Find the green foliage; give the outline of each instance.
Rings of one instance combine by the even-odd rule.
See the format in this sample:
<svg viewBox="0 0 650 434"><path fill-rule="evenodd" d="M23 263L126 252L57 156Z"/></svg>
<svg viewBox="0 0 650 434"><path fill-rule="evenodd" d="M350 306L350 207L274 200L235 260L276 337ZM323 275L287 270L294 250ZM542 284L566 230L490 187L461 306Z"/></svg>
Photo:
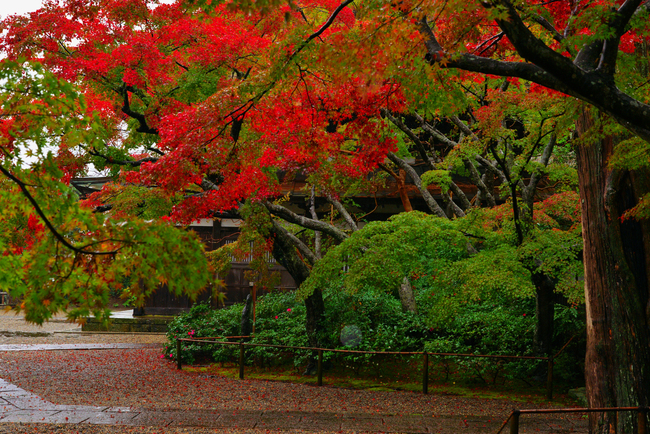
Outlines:
<svg viewBox="0 0 650 434"><path fill-rule="evenodd" d="M430 291L426 305L430 306L430 325L439 326L456 316L469 305L485 303L493 304L497 301L501 303L511 303L517 300L530 299L534 293L534 288L530 279L530 272L519 262L516 249L508 245L501 245L496 248L484 250L473 256L454 263L437 274L430 277Z"/></svg>
<svg viewBox="0 0 650 434"><path fill-rule="evenodd" d="M411 313L402 311L400 302L392 294L373 291L369 288L350 294L330 288L323 293L326 306L325 318L322 325L324 330L321 340L334 348L345 348L366 351L418 351L422 349L425 327L421 317ZM353 360L363 356L356 355L349 357Z"/></svg>
<svg viewBox="0 0 650 434"><path fill-rule="evenodd" d="M650 143L649 143L638 137L634 136L625 140L620 141L616 146L613 154L608 163L611 169L628 170L637 170L650 167L650 162L647 157L650 153Z"/></svg>
<svg viewBox="0 0 650 434"><path fill-rule="evenodd" d="M246 261L250 269L245 272L245 276L249 281L253 281L260 288L276 288L280 282L280 276L278 272L271 269L275 264L270 261L272 245L268 240L269 227L271 223L268 213L261 210L259 204L254 204L249 202L240 208L240 213L244 218L239 227L240 231L237 237L230 242L206 254L214 270L221 275L226 275L230 269L233 260L240 262Z"/></svg>
<svg viewBox="0 0 650 434"><path fill-rule="evenodd" d="M167 334L168 344L165 349L165 356L177 359L176 338L189 338L235 336L240 335L240 324L243 305L234 305L227 309L212 310L206 303L198 303L193 306L190 311L179 315L169 324ZM198 359L211 357L214 347L208 345L191 343L182 345L182 362L192 364ZM228 345L217 349L223 348L224 352L229 350Z"/></svg>
<svg viewBox="0 0 650 434"><path fill-rule="evenodd" d="M535 230L527 241L518 248L518 258L527 269L546 275L556 281L556 291L563 294L572 304L578 304L584 302L584 285L583 281L584 267L578 258L582 251L583 247L581 235L578 231L563 231L550 229L552 230Z"/></svg>
<svg viewBox="0 0 650 434"><path fill-rule="evenodd" d="M578 177L577 170L572 166L564 164L552 164L547 167L548 180L556 184L556 191L559 192L567 190L573 190L575 191L578 185Z"/></svg>
<svg viewBox="0 0 650 434"><path fill-rule="evenodd" d="M164 192L156 189L129 184L120 184L112 183L105 185L99 195L98 195L102 202L110 203L112 214L126 217L135 216L146 220L153 219L159 219L169 214L172 210L173 205L180 200L175 199Z"/></svg>
<svg viewBox="0 0 650 434"><path fill-rule="evenodd" d="M309 346L305 326L306 309L304 305L296 300L294 292L276 292L264 296L258 299L256 316L255 335L251 342L256 343L289 346L298 346L305 347ZM254 359L266 365L271 365L293 360L295 366L305 365L310 353L302 350L287 350L272 348L254 347L249 350L248 354L249 360Z"/></svg>
<svg viewBox="0 0 650 434"><path fill-rule="evenodd" d="M276 345L307 346L308 343L304 326L305 318L305 306L295 301L295 293L278 292L262 296L257 300L256 309L255 333L253 338L247 341L251 343L263 343ZM165 352L165 356L176 358L176 338L240 336L243 304L236 304L224 309L211 309L207 304L197 304L188 312L178 316L169 324L167 336L169 342ZM192 363L205 357L218 362L224 362L237 360L239 348L229 345L192 344L184 344L182 353L183 363ZM279 349L256 347L247 349L248 361L256 360L271 363L283 354ZM297 364L303 363L307 354L303 352L297 352L295 360Z"/></svg>
<svg viewBox="0 0 650 434"><path fill-rule="evenodd" d="M370 351L417 351L422 349L426 329L420 318L410 313L403 313L395 299L387 294L372 295L366 292L351 295L339 292L326 293L326 309L319 340L329 348L343 348ZM277 292L262 296L257 300L254 338L246 341L251 343L305 347L309 346L305 328L305 306L296 300L294 292ZM178 316L170 323L167 334L168 342L165 353L167 357L177 358L175 341L177 337L239 336L243 304L236 304L225 309L211 310L206 304L197 304L188 312ZM254 361L268 365L290 362L297 366L304 366L311 355L309 351L258 347L246 349L247 364ZM191 363L206 358L219 362L236 361L239 353L235 346L199 344L190 343L183 346L182 356L185 363ZM363 363L371 358L366 355L348 354L341 359L349 363ZM326 353L326 361L337 356Z"/></svg>
<svg viewBox="0 0 650 434"><path fill-rule="evenodd" d="M426 172L421 176L421 180L424 186L432 184L436 185L440 187L443 193L447 193L449 189L452 182L451 173L447 170L431 170Z"/></svg>
<svg viewBox="0 0 650 434"><path fill-rule="evenodd" d="M504 300L495 301L491 303L468 303L463 310L446 317L444 321L432 329L431 337L426 344L427 351L434 352L450 352L468 354L532 355L532 338L535 325L534 316L534 301L529 298L515 302Z"/></svg>
<svg viewBox="0 0 650 434"><path fill-rule="evenodd" d="M502 299L468 303L453 316L437 326L425 326L425 317L403 312L397 300L389 295L364 292L349 294L338 291L329 291L325 294L326 308L320 339L323 347L365 351L420 351L424 349L430 352L515 355L533 355L534 303L533 298L517 299ZM309 347L304 329L305 313L304 306L295 300L295 293L279 293L266 294L257 301L255 336L248 342L262 344ZM194 305L190 312L180 315L170 324L167 335L168 341L164 355L176 359L176 337L214 337L239 335L243 305L239 304L223 309L213 310L204 304ZM498 362L454 357L453 361L460 369L460 377L471 380L482 379L489 382L497 373L500 377L526 379L537 372L541 362ZM258 347L248 347L246 351L246 362L270 366L288 363L304 367L311 355L308 351ZM220 362L238 362L239 348L235 345L217 345L184 343L182 353L183 363L203 362L209 360ZM554 346L559 349L571 338L582 333L584 325L584 312L558 304L556 308L556 321ZM583 356L581 340L575 338L558 361L555 372L557 377L571 384L576 384L576 372L580 371ZM354 367L369 366L374 359L372 355L347 353L340 355L325 352L324 359ZM427 290L421 290L420 298L426 297ZM446 365L451 359L440 359ZM436 312L445 310L440 305Z"/></svg>
<svg viewBox="0 0 650 434"><path fill-rule="evenodd" d="M0 190L3 206L0 210L0 221L5 227L27 221L27 228L21 241L8 231L0 233L0 289L23 301L15 309L24 310L26 320L40 324L59 311L66 312L70 320L80 321L91 314L106 322L109 318L109 294L127 277L139 283L129 288L139 306L162 283L166 283L173 293L195 297L208 283L208 270L201 243L194 234L177 228L165 221L146 221L138 218L122 219L115 216L109 218L80 207L77 196L63 180L72 177L74 168L60 163L59 156L68 154L68 148L84 143L91 147L98 138L91 133L96 115L89 113L83 99L72 84L60 81L37 64L3 61L0 68L2 127L7 129L0 146L4 154L0 168L4 176L12 182L12 186ZM22 149L31 149L27 154L39 159L28 168L24 168Z"/></svg>
<svg viewBox="0 0 650 434"><path fill-rule="evenodd" d="M463 235L455 229L449 221L417 212L394 215L386 222L370 222L361 230L354 233L342 243L332 249L313 269L309 277L299 289L298 294L301 298L308 296L317 288L321 289L331 287L340 288L349 293L356 293L362 288L378 293L395 293L404 278L417 279L447 266L448 263L467 256L466 241Z"/></svg>
<svg viewBox="0 0 650 434"><path fill-rule="evenodd" d="M534 356L533 338L535 326L535 308L534 299L528 298L515 301L501 300L490 303L470 303L442 324L431 329L430 336L424 345L428 352L493 355L520 355ZM571 340L571 344L556 361L554 373L556 379L571 385L581 384L581 376L575 375L583 370L584 348L584 338L576 337L584 334L584 313L577 309L558 304L556 308L553 347L559 350ZM491 382L498 376L527 381L534 376L542 374L547 364L543 361L518 361L455 357L451 359L440 359L447 363L453 361L461 378Z"/></svg>

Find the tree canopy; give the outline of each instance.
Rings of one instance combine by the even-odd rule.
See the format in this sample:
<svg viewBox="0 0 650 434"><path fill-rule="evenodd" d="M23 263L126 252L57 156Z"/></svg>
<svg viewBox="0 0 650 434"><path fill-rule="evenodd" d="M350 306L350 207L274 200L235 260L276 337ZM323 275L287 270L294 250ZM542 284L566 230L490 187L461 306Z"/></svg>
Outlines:
<svg viewBox="0 0 650 434"><path fill-rule="evenodd" d="M650 141L649 71L647 56L650 2L640 0L528 2L505 0L458 2L367 1L237 2L178 1L168 4L147 0L53 1L28 16L8 17L1 25L0 45L5 94L2 110L2 172L14 184L5 190L8 199L21 190L20 212L8 211L7 222L25 222L33 234L5 241L5 259L23 274L35 245L45 258L66 249L69 268L53 269L66 279L95 276L105 257L126 253L158 268L145 278L178 281L181 273L154 245L170 246L177 235L170 224L138 220L143 205L154 204L151 214L179 224L237 209L247 200L264 212L343 242L357 225L343 204L345 196L369 181L382 182L378 168L396 180L404 205L408 210L407 176L414 182L431 213L444 218L465 216L473 207L509 200L517 246L528 252L521 257L542 289L556 271L534 261L536 249L545 244L549 255L562 255L535 227L533 202L545 199L538 194L541 179L579 182L582 208L587 303L590 309L588 371L591 405L647 405L648 315L649 248L647 155ZM309 186L328 199L346 226L320 220L315 210L305 217L282 205L280 184L301 173ZM269 245L304 280L321 253L314 253L283 224L273 219L267 226ZM78 208L64 184L90 164L109 170L119 180L84 205L97 211L114 207L110 218ZM37 299L49 300L49 293L38 293L37 277L9 282L33 288L32 319L41 321L64 302L35 305ZM36 142L39 161L30 171L21 164L21 150ZM469 197L453 178L466 175L477 190ZM576 162L577 172L560 165L554 154ZM629 432L636 422L606 420L603 428L616 423ZM428 168L421 177L410 160L414 156ZM81 294L79 300L101 300L100 292ZM434 199L425 184L438 185L441 193ZM102 277L92 277L93 287L107 288ZM134 207L138 187L149 190ZM607 342L607 350L597 352L597 341ZM196 286L203 281L205 274L197 274ZM592 430L600 429L594 415Z"/></svg>

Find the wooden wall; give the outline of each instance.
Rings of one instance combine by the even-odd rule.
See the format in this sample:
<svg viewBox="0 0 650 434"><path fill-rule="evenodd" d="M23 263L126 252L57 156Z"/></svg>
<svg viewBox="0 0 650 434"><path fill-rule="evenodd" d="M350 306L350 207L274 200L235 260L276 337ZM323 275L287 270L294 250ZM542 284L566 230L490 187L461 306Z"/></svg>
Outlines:
<svg viewBox="0 0 650 434"><path fill-rule="evenodd" d="M221 287L220 292L225 292L226 297L225 302L226 306L242 302L253 289L253 283L246 278L244 273L250 269L248 259L239 262L233 258L232 267L226 276L214 276L218 279L225 281L225 290ZM141 314L152 315L174 315L190 309L193 303L189 298L184 296L180 297L170 293L166 285L162 285L152 296L148 298ZM239 232L238 228L230 222L222 226L221 221L215 221L213 225L205 222L201 225L191 227L202 240L207 251L211 251L236 240ZM296 289L296 285L290 274L269 255L269 260L272 270L280 272L281 282L277 289L286 290ZM215 300L212 300L212 288L208 287L198 298L196 302L209 301L214 307L218 307ZM264 291L257 289L257 296L262 295Z"/></svg>

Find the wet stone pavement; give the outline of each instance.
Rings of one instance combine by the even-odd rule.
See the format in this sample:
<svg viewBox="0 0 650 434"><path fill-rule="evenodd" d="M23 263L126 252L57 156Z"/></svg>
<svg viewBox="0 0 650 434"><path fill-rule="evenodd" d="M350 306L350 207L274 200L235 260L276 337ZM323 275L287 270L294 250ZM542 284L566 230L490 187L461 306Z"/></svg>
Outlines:
<svg viewBox="0 0 650 434"><path fill-rule="evenodd" d="M412 433L496 433L504 421L486 416L446 416L434 417L417 415L363 414L296 411L271 411L228 409L207 410L203 409L182 410L126 407L107 407L87 405L61 405L46 400L0 378L0 432L25 433L29 424L49 424L53 427L67 426L76 427L75 432L82 432L91 425L108 427L150 427L171 430L175 428L202 429L228 430L228 432L294 431L309 432L389 432ZM0 359L4 352L29 351L68 351L121 349L134 350L160 347L163 337L156 343L138 343L132 334L122 337L126 342L119 342L119 337L113 336L109 339L100 335L94 340L77 331L71 338L63 338L59 330L33 330L11 317L11 328L33 338L12 336L0 340ZM521 418L520 433L587 433L586 422L574 419L537 420ZM0 314L0 334L7 329ZM55 323L50 328L63 328Z"/></svg>
<svg viewBox="0 0 650 434"><path fill-rule="evenodd" d="M428 417L415 415L403 416L344 413L320 413L289 411L255 411L220 409L216 410L157 410L126 407L109 407L74 405L58 405L0 379L0 423L76 424L80 426L84 424L144 427L195 427L249 430L273 430L284 431L303 430L325 432L338 432L342 431L363 432L438 433L496 433L503 423L486 416L463 417L459 416ZM35 351L101 349L124 349L151 348L160 344L82 344L0 345L0 351ZM523 420L519 432L564 433L586 432L572 420L547 421Z"/></svg>
<svg viewBox="0 0 650 434"><path fill-rule="evenodd" d="M451 423L457 426L459 432L495 432L501 424L490 421L488 417L477 417L469 419L456 418L452 421L448 418L438 418L415 416L402 417L361 414L349 414L265 411L221 410L194 410L162 411L138 409L127 407L106 407L71 405L58 405L47 401L4 380L0 380L0 423L20 423L78 424L179 427L238 428L242 429L287 430L299 429L304 430L335 431L396 432L429 433L445 432Z"/></svg>
<svg viewBox="0 0 650 434"><path fill-rule="evenodd" d="M487 417L474 416L467 418L446 416L441 418L418 416L405 416L295 412L226 410L168 410L162 411L138 409L127 407L106 407L71 405L56 405L0 379L0 423L84 424L159 427L192 427L275 430L306 430L336 432L344 431L365 432L442 433L496 433L502 424ZM562 421L553 423L529 421L523 423L520 432L566 433L585 432L575 425L575 421Z"/></svg>

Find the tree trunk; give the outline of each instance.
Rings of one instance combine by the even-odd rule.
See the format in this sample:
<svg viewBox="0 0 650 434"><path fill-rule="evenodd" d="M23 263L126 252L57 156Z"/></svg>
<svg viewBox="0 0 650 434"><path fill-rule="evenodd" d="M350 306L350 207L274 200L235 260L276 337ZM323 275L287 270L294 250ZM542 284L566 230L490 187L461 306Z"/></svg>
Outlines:
<svg viewBox="0 0 650 434"><path fill-rule="evenodd" d="M649 190L647 174L614 171L608 167L607 162L613 151L614 141L611 136L576 148L582 211L587 322L587 349L585 371L589 407L647 406L650 393L650 339L648 327L648 286L650 234L648 222L627 221L621 222L621 213L635 205L637 198ZM633 412L621 412L617 418L615 413L590 414L590 433L637 433L636 416ZM586 109L577 123L578 132L582 134L595 124L593 117Z"/></svg>
<svg viewBox="0 0 650 434"><path fill-rule="evenodd" d="M410 281L408 277L404 277L402 282L399 288L399 295L402 306L402 310L405 312L411 312L417 315L417 308L412 286Z"/></svg>
<svg viewBox="0 0 650 434"><path fill-rule="evenodd" d="M274 242L273 247L273 256L292 276L298 287L309 277L310 270L297 253L295 247L289 238L273 226L271 230ZM324 304L321 290L314 290L315 292L305 299L306 313L306 330L310 345L317 347L319 346L318 333L320 330L320 322L324 313Z"/></svg>
<svg viewBox="0 0 650 434"><path fill-rule="evenodd" d="M409 212L413 210L408 194L406 187L405 181L406 175L405 171L399 168L399 173L396 179L398 189L401 201L405 212Z"/></svg>
<svg viewBox="0 0 650 434"><path fill-rule="evenodd" d="M534 339L535 350L536 354L546 356L551 355L554 330L555 285L550 278L540 273L532 273L532 280L536 289L536 325Z"/></svg>

